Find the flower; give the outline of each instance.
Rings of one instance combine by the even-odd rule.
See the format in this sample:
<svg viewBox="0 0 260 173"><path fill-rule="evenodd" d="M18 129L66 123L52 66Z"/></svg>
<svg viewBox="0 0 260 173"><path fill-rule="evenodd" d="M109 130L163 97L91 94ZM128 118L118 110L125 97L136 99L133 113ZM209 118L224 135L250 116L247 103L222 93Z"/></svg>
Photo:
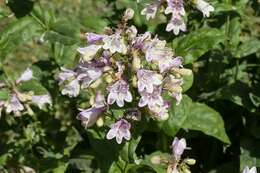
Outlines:
<svg viewBox="0 0 260 173"><path fill-rule="evenodd" d="M83 109L78 109L81 111L77 116L76 118L81 121L82 126L86 128L91 126L96 122L100 115L104 110L104 107L96 108L97 107L93 107L85 110Z"/></svg>
<svg viewBox="0 0 260 173"><path fill-rule="evenodd" d="M122 139L125 138L126 140L130 140L131 136L130 130L131 126L132 125L125 120L126 119L122 119L118 121L114 124L113 124L111 128L108 132L106 136L107 139L109 140L113 138L116 138L117 143L120 144L122 143Z"/></svg>
<svg viewBox="0 0 260 173"><path fill-rule="evenodd" d="M47 94L43 95L36 95L32 96L32 101L31 99L32 103L33 103L37 105L41 110L45 104L51 104L51 97Z"/></svg>
<svg viewBox="0 0 260 173"><path fill-rule="evenodd" d="M111 105L111 103L112 105L115 101L119 107L123 107L124 105L124 100L128 102L131 102L133 98L129 90L129 86L126 81L122 80L119 80L111 86L110 86L107 88L109 92L107 100L107 103Z"/></svg>
<svg viewBox="0 0 260 173"><path fill-rule="evenodd" d="M151 4L147 4L145 8L141 11L141 14L146 16L146 19L149 20L152 18L152 20L155 16L160 5L160 0L156 0L155 2Z"/></svg>
<svg viewBox="0 0 260 173"><path fill-rule="evenodd" d="M197 9L202 12L204 17L208 17L210 16L210 12L213 12L214 11L214 7L212 6L208 3L203 0L195 0L195 4Z"/></svg>
<svg viewBox="0 0 260 173"><path fill-rule="evenodd" d="M173 155L177 160L180 159L180 158L184 151L187 147L186 144L186 140L183 138L179 139L176 137L175 137L172 143L172 151Z"/></svg>
<svg viewBox="0 0 260 173"><path fill-rule="evenodd" d="M171 56L173 56L173 54L171 50L165 47L166 43L166 41L162 41L156 38L155 37L152 41L148 42L144 45L145 55L146 60L149 62L154 61L159 61L166 56L166 57Z"/></svg>
<svg viewBox="0 0 260 173"><path fill-rule="evenodd" d="M167 120L169 116L168 112L169 104L170 103L164 102L163 105L158 105L158 104L151 107L150 110L156 117L157 118L161 120Z"/></svg>
<svg viewBox="0 0 260 173"><path fill-rule="evenodd" d="M16 81L16 83L18 83L31 80L33 77L33 71L29 68L27 68Z"/></svg>
<svg viewBox="0 0 260 173"><path fill-rule="evenodd" d="M127 8L125 12L123 17L126 21L132 19L134 16L134 10L130 8Z"/></svg>
<svg viewBox="0 0 260 173"><path fill-rule="evenodd" d="M179 34L180 30L184 32L186 31L186 23L185 25L183 18L178 15L172 17L170 22L167 24L166 29L167 32L173 31L174 34L177 35Z"/></svg>
<svg viewBox="0 0 260 173"><path fill-rule="evenodd" d="M167 0L167 5L168 5L166 9L165 10L165 14L173 13L171 14L175 15L180 15L184 16L185 14L185 12L183 0Z"/></svg>
<svg viewBox="0 0 260 173"><path fill-rule="evenodd" d="M165 57L163 60L159 61L158 62L159 68L161 73L162 73L169 70L174 67L175 68L183 67L182 66L182 57L179 56L175 58L169 57Z"/></svg>
<svg viewBox="0 0 260 173"><path fill-rule="evenodd" d="M76 76L76 73L74 71L67 69L63 67L61 67L62 72L60 72L58 76L59 84L59 85L63 83L65 81Z"/></svg>
<svg viewBox="0 0 260 173"><path fill-rule="evenodd" d="M63 91L62 89L62 94L64 95L68 95L70 97L74 97L78 96L80 89L79 81L76 79L73 80L66 85L65 84Z"/></svg>
<svg viewBox="0 0 260 173"><path fill-rule="evenodd" d="M116 52L124 54L126 54L127 50L127 48L124 42L119 33L115 33L115 34L108 36L104 36L103 41L104 43L103 48L106 50L110 50L111 53L115 53Z"/></svg>
<svg viewBox="0 0 260 173"><path fill-rule="evenodd" d="M143 92L146 88L146 92L148 93L152 93L154 89L155 86L158 86L162 84L162 76L152 71L148 70L141 69L137 71L137 75L138 83L137 81L138 90L139 92Z"/></svg>
<svg viewBox="0 0 260 173"><path fill-rule="evenodd" d="M257 171L256 167L252 167L250 170L248 166L247 165L243 171L243 173L257 173Z"/></svg>
<svg viewBox="0 0 260 173"><path fill-rule="evenodd" d="M12 112L16 114L25 109L24 108L24 107L21 103L17 95L18 94L12 94L11 98L7 104L6 105L6 111L7 113L11 113Z"/></svg>
<svg viewBox="0 0 260 173"><path fill-rule="evenodd" d="M105 35L101 35L93 33L87 33L86 35L87 41L89 44L93 44L99 41L103 41L102 40L104 36Z"/></svg>
<svg viewBox="0 0 260 173"><path fill-rule="evenodd" d="M86 47L82 47L77 49L78 52L82 55L83 55L83 60L85 61L89 61L93 59L96 54L99 50L100 49L102 48L102 45L98 45L92 44Z"/></svg>
<svg viewBox="0 0 260 173"><path fill-rule="evenodd" d="M161 88L154 88L153 92L152 93L144 92L140 92L141 98L139 101L138 105L139 107L143 107L147 105L148 105L149 109L154 110L152 109L156 106L162 106L164 105L164 101L161 95Z"/></svg>

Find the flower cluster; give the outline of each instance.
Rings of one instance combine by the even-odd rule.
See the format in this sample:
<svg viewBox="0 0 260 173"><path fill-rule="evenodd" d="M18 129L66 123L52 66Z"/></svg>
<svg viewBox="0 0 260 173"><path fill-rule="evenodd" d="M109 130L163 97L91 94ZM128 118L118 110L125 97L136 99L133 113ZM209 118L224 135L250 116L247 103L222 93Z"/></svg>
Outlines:
<svg viewBox="0 0 260 173"><path fill-rule="evenodd" d="M32 91L24 92L20 91L19 88L24 82L32 80L34 78L32 69L27 68L14 83L6 80L7 82L0 83L0 91L7 94L6 95L10 96L6 99L1 98L0 103L0 112L5 108L6 113L14 113L15 116L20 116L22 111L26 110L26 108L29 113L31 110L28 104L33 104L37 106L37 107L41 109L47 104L51 104L51 98L49 94L37 95Z"/></svg>
<svg viewBox="0 0 260 173"><path fill-rule="evenodd" d="M170 155L166 154L162 155L157 155L157 154L152 157L151 158L151 163L154 164L166 165L167 167L167 173L189 173L190 171L189 165L193 165L197 162L195 161L197 160L190 158L181 159L181 158L183 154L186 149L190 149L187 146L186 141L184 138L178 139L176 136L173 141L171 146L172 152Z"/></svg>
<svg viewBox="0 0 260 173"><path fill-rule="evenodd" d="M127 9L123 17L122 22L114 32L112 29L107 29L105 34L87 33L86 35L88 46L78 48L78 52L82 55L79 62L73 70L62 68L58 76L59 83L62 89L62 94L71 97L75 97L79 95L81 90L85 90L95 95L95 99L93 99L91 108L85 109L80 109L80 113L77 118L82 121L82 124L86 127L91 126L99 117L104 112L109 113L111 107L116 107L121 108L126 107L127 115L123 116L112 125L110 130L107 135L107 139L111 139L115 137L117 142L121 143L123 138L129 140L131 136L130 131L131 125L126 119L136 120L140 119L140 110L147 111L156 119L165 120L168 118L168 109L170 105L169 101L165 100L163 95L169 95L176 100L176 104L179 104L182 98L182 87L183 81L182 76L191 74L191 70L183 68L182 63L182 57L175 56L172 50L166 46L166 41L162 41L157 37L152 37L151 33L147 32L143 34L138 34L137 29L133 26L127 27L127 21L133 17L133 10Z"/></svg>
<svg viewBox="0 0 260 173"><path fill-rule="evenodd" d="M141 12L142 15L145 15L147 20L149 20L153 18L155 18L156 14L160 7L162 7L166 10L164 10L165 15L171 14L171 19L167 25L166 30L167 32L171 32L172 30L175 35L178 35L180 31L186 31L186 25L184 19L184 18L186 14L183 0L153 0L153 2L149 4L146 4L146 6ZM214 12L214 7L212 6L207 2L203 0L192 0L193 4L198 10L202 12L204 17L208 17L210 16L210 12Z"/></svg>

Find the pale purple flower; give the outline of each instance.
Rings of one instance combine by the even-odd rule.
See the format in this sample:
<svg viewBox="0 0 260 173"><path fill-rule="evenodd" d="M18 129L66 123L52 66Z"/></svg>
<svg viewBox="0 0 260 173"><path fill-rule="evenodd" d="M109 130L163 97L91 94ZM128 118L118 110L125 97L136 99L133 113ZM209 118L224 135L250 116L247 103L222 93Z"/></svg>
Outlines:
<svg viewBox="0 0 260 173"><path fill-rule="evenodd" d="M151 33L147 31L148 32L146 32L143 34L141 34L134 38L132 42L133 48L138 49L144 51L147 49L147 45L148 44L144 43L151 39Z"/></svg>
<svg viewBox="0 0 260 173"><path fill-rule="evenodd" d="M133 18L134 16L134 10L130 8L127 8L125 12L123 17L125 20L129 20Z"/></svg>
<svg viewBox="0 0 260 173"><path fill-rule="evenodd" d="M36 95L32 96L32 103L36 104L41 110L45 104L50 104L51 106L51 97L47 94L43 95Z"/></svg>
<svg viewBox="0 0 260 173"><path fill-rule="evenodd" d="M85 61L89 61L93 59L96 54L102 47L102 45L98 45L92 44L86 47L81 47L76 50L83 56L83 60Z"/></svg>
<svg viewBox="0 0 260 173"><path fill-rule="evenodd" d="M243 171L243 173L257 173L257 171L256 167L252 167L250 170L248 166L247 165Z"/></svg>
<svg viewBox="0 0 260 173"><path fill-rule="evenodd" d="M167 5L168 5L166 9L165 10L165 14L173 13L171 14L173 15L180 15L184 16L185 14L185 12L183 0L167 0Z"/></svg>
<svg viewBox="0 0 260 173"><path fill-rule="evenodd" d="M32 79L33 77L33 71L29 68L27 68L16 81L16 83L18 83L28 81Z"/></svg>
<svg viewBox="0 0 260 173"><path fill-rule="evenodd" d="M88 63L83 63L78 65L77 70L78 74L77 78L80 82L81 80L82 88L87 88L92 83L102 76L103 72L103 69L105 65L103 62L89 62L91 63L86 62Z"/></svg>
<svg viewBox="0 0 260 173"><path fill-rule="evenodd" d="M176 100L176 105L179 105L182 99L182 93L172 93L172 97Z"/></svg>
<svg viewBox="0 0 260 173"><path fill-rule="evenodd" d="M63 83L65 81L71 78L73 78L77 75L76 74L74 71L67 69L63 67L61 67L62 72L59 73L58 76L59 85Z"/></svg>
<svg viewBox="0 0 260 173"><path fill-rule="evenodd" d="M179 34L180 30L184 32L186 31L186 25L182 17L177 15L176 15L172 17L171 21L167 24L166 31L168 32L173 31L174 34L177 35Z"/></svg>
<svg viewBox="0 0 260 173"><path fill-rule="evenodd" d="M103 40L104 35L97 34L93 33L88 33L86 34L87 42L90 44L94 44L95 43Z"/></svg>
<svg viewBox="0 0 260 173"><path fill-rule="evenodd" d="M183 153L186 148L187 150L187 146L186 141L184 138L179 139L176 137L175 137L172 143L172 152L173 156L177 159L181 159L180 158Z"/></svg>
<svg viewBox="0 0 260 173"><path fill-rule="evenodd" d="M158 104L153 106L153 107L150 108L150 110L155 116L161 120L167 120L169 116L168 112L169 104L168 102L164 102L163 105L158 105Z"/></svg>
<svg viewBox="0 0 260 173"><path fill-rule="evenodd" d="M166 41L162 41L157 38L155 38L149 42L147 42L144 46L145 53L145 57L148 62L155 61L160 61L162 58L167 57L172 57L173 55L173 53L171 49L165 47L166 45Z"/></svg>
<svg viewBox="0 0 260 173"><path fill-rule="evenodd" d="M160 5L160 0L154 0L156 1L150 4L147 4L145 8L141 11L141 14L146 16L146 19L149 20L155 18L155 16L157 12Z"/></svg>
<svg viewBox="0 0 260 173"><path fill-rule="evenodd" d="M147 105L148 105L149 109L153 109L156 106L162 106L164 105L164 101L161 95L161 88L154 88L152 93L144 92L140 92L141 97L138 104L139 107L143 107Z"/></svg>
<svg viewBox="0 0 260 173"><path fill-rule="evenodd" d="M127 50L127 48L124 42L123 37L122 39L119 33L115 33L115 34L107 36L104 36L103 41L104 42L103 49L108 50L112 53L118 52L119 53L126 54Z"/></svg>
<svg viewBox="0 0 260 173"><path fill-rule="evenodd" d="M212 6L207 2L203 0L195 0L195 2L194 2L196 6L197 9L202 12L204 17L208 17L210 16L210 12L213 12L214 11L214 7Z"/></svg>
<svg viewBox="0 0 260 173"><path fill-rule="evenodd" d="M114 124L113 124L111 128L108 132L106 136L107 139L109 140L113 138L116 138L117 143L120 144L121 144L124 137L126 140L130 140L131 136L130 130L131 126L131 124L126 121L127 120L122 119L118 121Z"/></svg>
<svg viewBox="0 0 260 173"><path fill-rule="evenodd" d="M62 91L63 96L64 95L68 95L70 97L75 97L79 95L80 87L79 81L76 79L75 79L71 81L66 85L65 85Z"/></svg>
<svg viewBox="0 0 260 173"><path fill-rule="evenodd" d="M102 112L105 110L104 107L98 107L100 108L93 107L85 110L83 109L78 109L81 111L77 116L76 118L81 121L82 126L86 128L92 126L97 120Z"/></svg>
<svg viewBox="0 0 260 173"><path fill-rule="evenodd" d="M179 57L179 56L175 58L170 57L166 57L160 61L158 61L159 68L161 73L162 73L171 69L172 68L177 68L182 67L182 57Z"/></svg>
<svg viewBox="0 0 260 173"><path fill-rule="evenodd" d="M97 91L96 95L95 96L93 107L98 108L105 107L106 106L106 102L105 97L101 92L102 91Z"/></svg>
<svg viewBox="0 0 260 173"><path fill-rule="evenodd" d="M139 92L143 92L145 89L147 93L152 93L154 89L155 86L158 86L162 84L162 76L158 74L153 71L141 69L137 71L137 75L138 83L137 81L138 90Z"/></svg>
<svg viewBox="0 0 260 173"><path fill-rule="evenodd" d="M133 98L132 99L132 95L129 90L129 86L126 81L122 80L119 80L111 86L110 86L107 88L109 92L107 100L107 103L111 105L115 102L116 102L119 107L123 107L124 105L124 101L129 102L131 102Z"/></svg>
<svg viewBox="0 0 260 173"><path fill-rule="evenodd" d="M133 25L126 30L126 34L128 34L128 36L132 39L136 38L137 32L138 32L135 26Z"/></svg>
<svg viewBox="0 0 260 173"><path fill-rule="evenodd" d="M6 103L6 111L7 113L11 113L11 112L15 113L15 114L20 112L20 111L24 110L24 107L21 103L17 95L18 94L12 94L11 99L10 98L9 102Z"/></svg>

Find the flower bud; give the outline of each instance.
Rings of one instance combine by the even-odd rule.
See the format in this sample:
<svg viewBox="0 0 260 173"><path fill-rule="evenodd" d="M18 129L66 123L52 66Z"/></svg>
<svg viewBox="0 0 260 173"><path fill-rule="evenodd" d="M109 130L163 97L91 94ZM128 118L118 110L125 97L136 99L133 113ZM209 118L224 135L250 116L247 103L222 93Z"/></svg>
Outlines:
<svg viewBox="0 0 260 173"><path fill-rule="evenodd" d="M189 165L194 165L196 162L196 160L191 158L186 158L188 159L184 159L184 162L188 164Z"/></svg>
<svg viewBox="0 0 260 173"><path fill-rule="evenodd" d="M181 171L184 173L191 173L191 171L187 168L185 168Z"/></svg>
<svg viewBox="0 0 260 173"><path fill-rule="evenodd" d="M126 21L132 19L134 15L134 10L130 8L127 8L125 12L123 17L125 21L126 19Z"/></svg>
<svg viewBox="0 0 260 173"><path fill-rule="evenodd" d="M102 79L98 78L100 79L97 79L94 83L89 86L94 89L98 87L102 82Z"/></svg>
<svg viewBox="0 0 260 173"><path fill-rule="evenodd" d="M172 72L185 76L188 76L192 74L192 71L189 69L184 68L180 69L176 68L172 68Z"/></svg>
<svg viewBox="0 0 260 173"><path fill-rule="evenodd" d="M109 84L113 82L113 79L111 75L107 75L106 77L105 75L105 81Z"/></svg>
<svg viewBox="0 0 260 173"><path fill-rule="evenodd" d="M136 89L137 85L137 78L135 74L132 79L132 83L133 87L135 87Z"/></svg>
<svg viewBox="0 0 260 173"><path fill-rule="evenodd" d="M25 102L31 100L32 98L33 93L31 92L25 93L27 94L17 92L17 95L20 101Z"/></svg>
<svg viewBox="0 0 260 173"><path fill-rule="evenodd" d="M96 122L96 124L98 127L102 127L104 125L104 121L102 117L99 117Z"/></svg>
<svg viewBox="0 0 260 173"><path fill-rule="evenodd" d="M135 56L133 58L132 66L132 70L135 71L136 71L141 68L141 61L139 57Z"/></svg>
<svg viewBox="0 0 260 173"><path fill-rule="evenodd" d="M154 155L156 156L152 156L151 159L151 163L154 164L159 165L161 162L161 157L158 155Z"/></svg>

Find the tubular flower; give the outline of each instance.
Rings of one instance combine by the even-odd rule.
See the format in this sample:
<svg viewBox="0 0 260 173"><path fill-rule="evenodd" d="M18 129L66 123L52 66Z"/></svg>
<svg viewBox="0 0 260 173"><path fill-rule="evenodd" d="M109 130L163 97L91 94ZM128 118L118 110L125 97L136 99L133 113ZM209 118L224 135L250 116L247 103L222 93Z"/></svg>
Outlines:
<svg viewBox="0 0 260 173"><path fill-rule="evenodd" d="M165 8L164 13L166 15L170 15L171 13L171 19L168 23L166 29L167 33L173 31L174 34L177 35L182 31L184 32L187 30L184 18L186 14L184 6L184 1L182 0L166 0L167 3L162 3L165 1L161 0L153 0L150 4L146 4L145 8L141 11L141 14L146 16L146 19L149 20L155 18L158 9L162 6L164 10ZM194 5L198 10L202 12L204 17L209 17L211 12L215 11L213 6L203 0L193 0Z"/></svg>
<svg viewBox="0 0 260 173"><path fill-rule="evenodd" d="M116 138L117 143L120 144L121 144L124 137L126 140L130 140L131 136L130 130L131 126L132 125L125 120L126 119L122 119L118 121L114 124L113 124L111 128L108 132L106 136L106 138L110 140L110 139L115 138Z"/></svg>
<svg viewBox="0 0 260 173"><path fill-rule="evenodd" d="M243 171L243 173L257 173L257 171L256 167L252 167L250 170L248 166L247 165Z"/></svg>
<svg viewBox="0 0 260 173"><path fill-rule="evenodd" d="M73 70L62 68L58 78L62 93L71 97L75 97L79 95L82 97L87 93L90 95L96 94L95 100L91 96L90 103L91 107L86 109L80 109L77 119L81 120L83 126L88 127L92 125L97 121L108 121L99 115L110 116L109 120L115 123L107 134L108 139L116 138L118 143L121 143L123 138L130 139L130 123L134 120L141 120L143 110L150 114L152 118L159 120L166 120L170 115L168 112L172 99L163 96L169 95L177 100L177 104L181 103L182 94L183 74L188 75L187 70L182 65L182 58L175 55L172 49L166 46L166 40L160 40L157 36L153 37L149 31L139 35L136 27L127 25L129 19L133 18L133 10L127 9L117 29L107 29L107 34L103 34L87 33L88 39L88 45L84 49L78 48L81 57L78 63ZM184 7L176 1L169 1L170 6L168 10L171 14L179 10L179 14L184 14ZM156 1L157 6L161 5L161 1ZM122 115L114 112L123 112ZM97 48L94 52L91 48ZM85 58L86 55L91 58Z"/></svg>
<svg viewBox="0 0 260 173"><path fill-rule="evenodd" d="M9 113L14 112L12 113L19 114L20 112L20 111L24 110L24 107L21 103L17 95L18 94L13 94L11 97L10 101L6 104L6 112Z"/></svg>

